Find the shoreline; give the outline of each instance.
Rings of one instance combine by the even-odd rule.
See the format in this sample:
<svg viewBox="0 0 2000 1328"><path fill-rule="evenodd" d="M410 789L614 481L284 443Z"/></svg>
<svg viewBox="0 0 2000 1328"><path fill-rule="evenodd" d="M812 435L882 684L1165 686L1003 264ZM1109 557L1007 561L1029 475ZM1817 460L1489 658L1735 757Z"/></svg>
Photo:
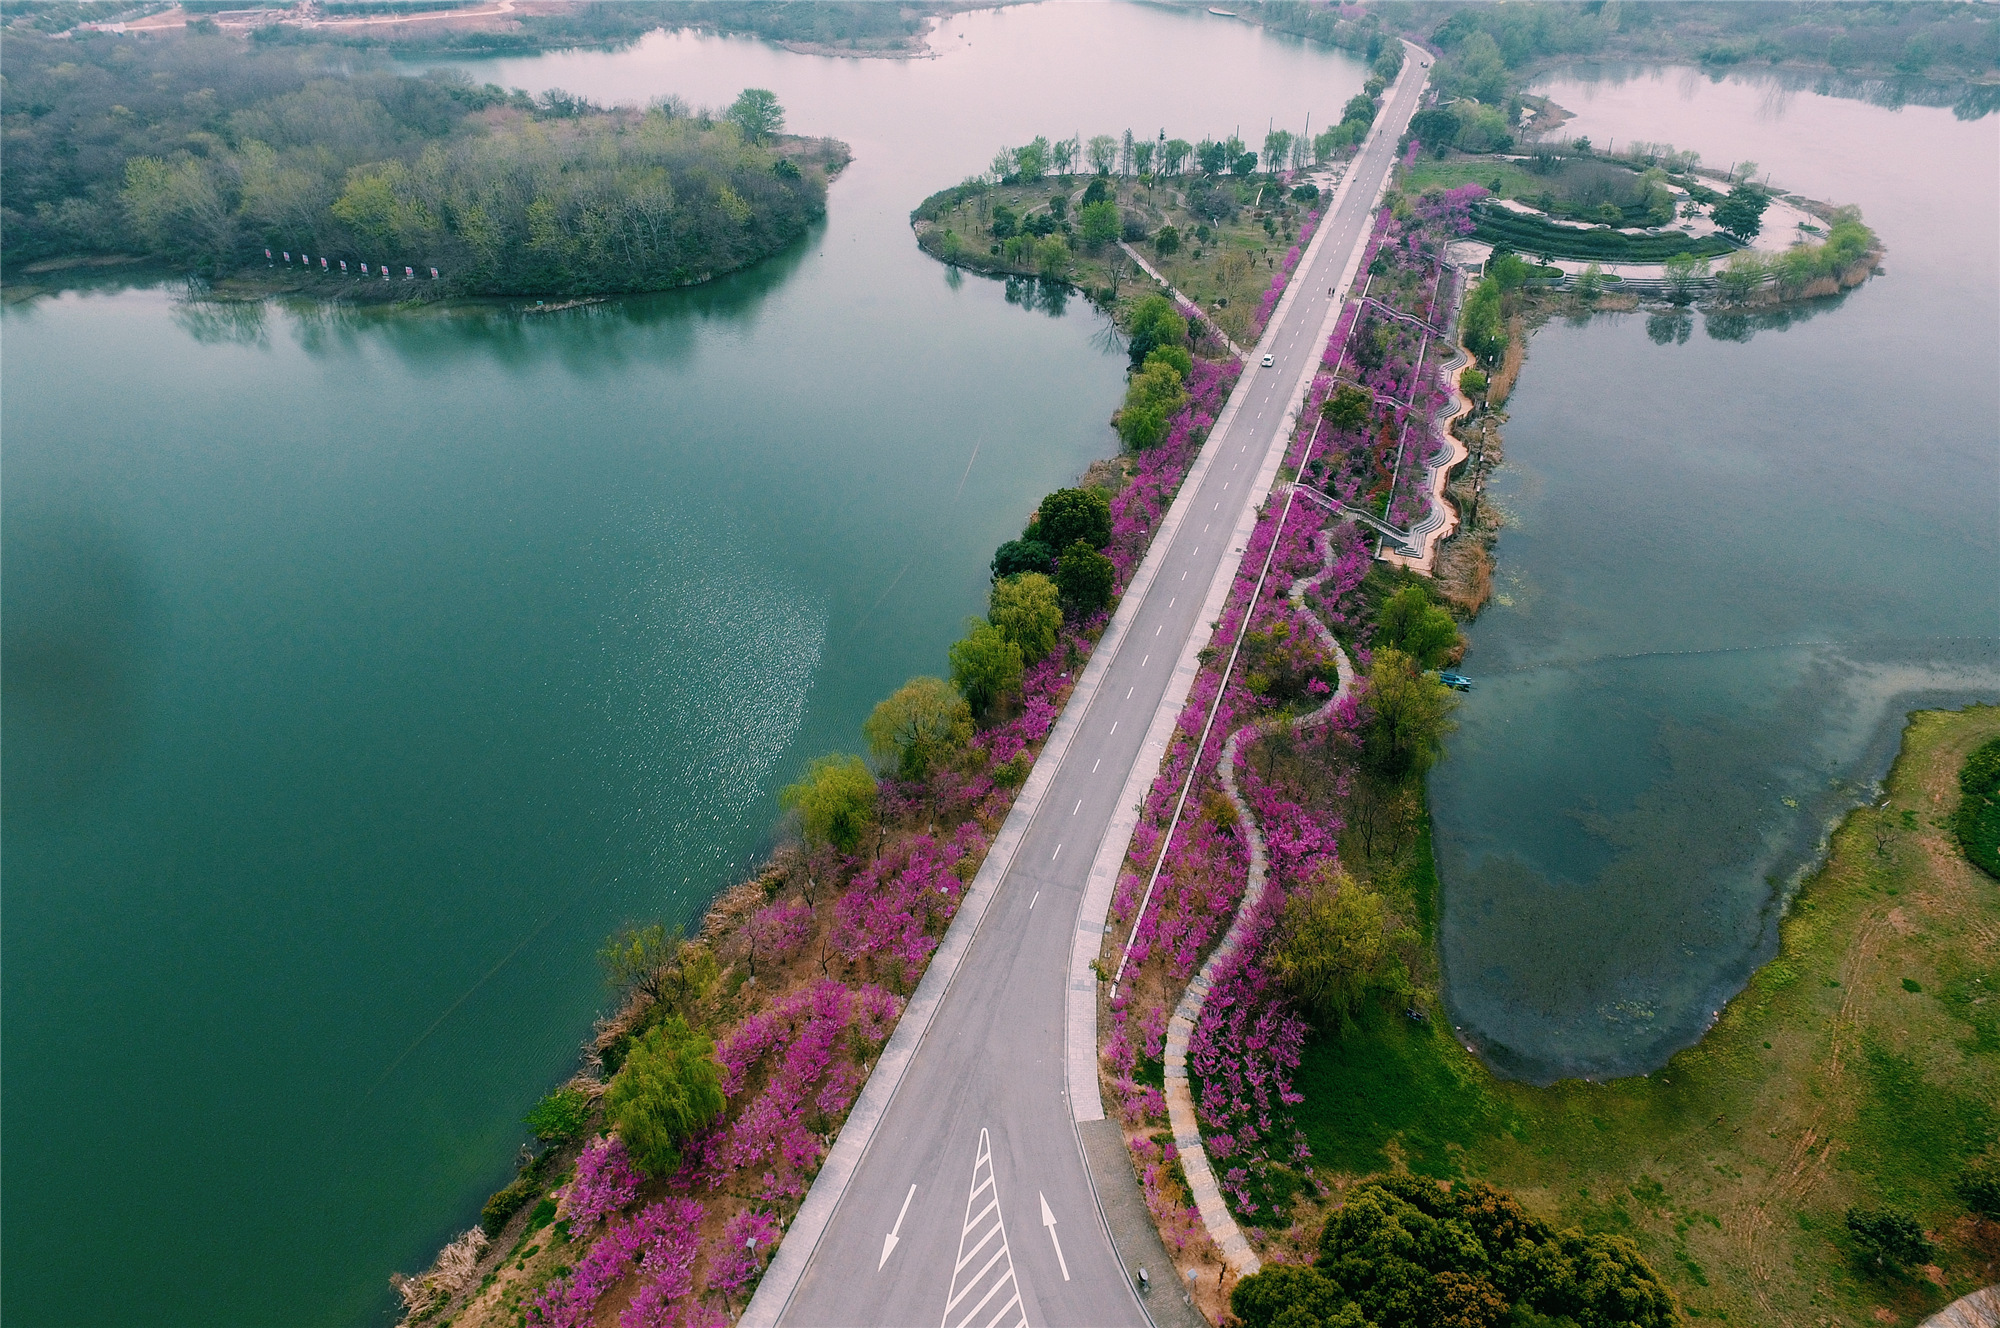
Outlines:
<svg viewBox="0 0 2000 1328"><path fill-rule="evenodd" d="M844 873L868 878L867 856L833 867L785 843L749 878L723 887L705 915L699 940L720 963L725 1006L710 1010L719 1049L725 1052L754 1010L771 1011L822 987L834 964L847 983L884 983L898 1010L877 1041L867 1043L865 1070L869 1077L895 1054L905 1001L925 1001L931 954L913 971L883 973L879 960L862 957L836 958L832 950L832 898ZM471 1267L461 1271L441 1297L405 1319L408 1324L430 1323L447 1314L454 1324L506 1321L546 1288L576 1256L576 1243L560 1241L562 1254L545 1234L563 1221L562 1201L548 1193L574 1154L558 1146L522 1172L534 1192L518 1204ZM895 826L874 849L880 863L898 861L932 841L923 824L928 816L940 842L955 822L954 844L970 833L969 854L957 862L947 920L979 905L979 880L1017 795L998 781L1003 772L996 760L966 786L976 795L972 804L906 805ZM1058 721L1105 624L1102 614L1064 629L1057 653L1028 684L1022 705L1011 709L979 737L995 753L1012 750L1007 766L1023 768L1043 743L1060 738ZM593 1096L602 1092L607 1053L657 1008L652 999L631 999L599 1023L588 1046L583 1070L569 1082ZM720 1229L752 1211L722 1190L710 1192L684 1175L666 1184L647 1184L643 1194L681 1194L689 1183L711 1200L701 1224L703 1246L716 1251L695 1263L696 1285L706 1279L715 1294ZM757 948L754 930L773 909L797 907L803 901L813 918L814 934L823 938L786 951L776 960ZM1220 393L1236 376L1210 367L1195 398L1183 413L1191 439L1182 446L1168 493L1176 492L1206 430ZM447 1250L430 1272L399 1282L414 1289L443 1277L452 1249L461 1248L470 1234ZM827 1121L827 1144L843 1138L843 1117L868 1105L867 1093ZM754 1110L753 1092L734 1096L713 1141L722 1139L739 1110ZM1120 496L1142 497L1150 480L1121 475ZM775 1215L784 1226L794 1220L803 1185L791 1202L778 1202ZM746 1294L764 1276L761 1262L739 1286ZM884 797L908 798L894 779L883 780ZM808 1182L835 1159L823 1157L801 1175ZM724 1293L730 1319L748 1306ZM1155 515L1143 529L1147 548L1161 519ZM615 1304L630 1292L613 1292L603 1303ZM1092 462L1087 478L1111 468ZM939 940L967 933L948 926ZM810 883L815 874L829 877L818 887ZM1056 663L1068 664L1058 677Z"/></svg>

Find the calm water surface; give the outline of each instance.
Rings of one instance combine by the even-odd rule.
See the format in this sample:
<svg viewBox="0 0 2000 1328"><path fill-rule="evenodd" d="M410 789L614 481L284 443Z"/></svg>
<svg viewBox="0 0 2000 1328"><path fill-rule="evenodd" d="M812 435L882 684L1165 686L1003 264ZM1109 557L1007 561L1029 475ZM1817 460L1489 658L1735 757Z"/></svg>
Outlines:
<svg viewBox="0 0 2000 1328"><path fill-rule="evenodd" d="M1777 320L1610 315L1538 332L1508 413L1507 464L1493 491L1515 520L1498 541L1498 599L1471 630L1466 670L1478 680L1432 784L1443 895L1443 946L1452 1016L1500 1068L1532 1079L1638 1072L1695 1038L1771 949L1787 889L1815 856L1828 825L1881 775L1912 705L2000 695L2000 452L1996 443L2000 302L1994 219L2000 212L2000 120L1958 121L1947 108L1886 109L1769 78L1641 68L1569 70L1536 87L1578 115L1566 130L1598 141L1670 141L1718 165L1752 158L1783 187L1860 208L1887 245L1886 276Z"/></svg>
<svg viewBox="0 0 2000 1328"><path fill-rule="evenodd" d="M769 843L777 788L819 751L848 747L872 703L911 673L939 671L965 616L982 608L988 555L1041 496L1114 447L1106 422L1122 391L1120 348L1087 306L951 278L911 243L908 209L1034 133L1217 134L1334 117L1366 74L1355 62L1208 16L1093 5L962 16L940 37L941 60L884 62L799 57L743 40L657 36L621 53L570 53L473 67L482 79L628 102L668 93L721 105L747 84L775 88L796 130L844 137L857 152L820 229L783 257L707 288L538 317L482 310L413 315L188 307L169 289L100 290L10 305L0 321L5 543L4 1319L10 1324L351 1324L389 1317L388 1272L418 1268L508 1175L524 1110L570 1070L601 999L591 952L622 918L686 920Z"/></svg>

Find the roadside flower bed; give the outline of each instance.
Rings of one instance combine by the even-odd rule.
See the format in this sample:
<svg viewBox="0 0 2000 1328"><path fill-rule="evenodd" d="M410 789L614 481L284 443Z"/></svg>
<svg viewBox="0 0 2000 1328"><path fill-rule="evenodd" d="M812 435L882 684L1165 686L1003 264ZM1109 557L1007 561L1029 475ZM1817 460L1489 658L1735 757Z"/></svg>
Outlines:
<svg viewBox="0 0 2000 1328"><path fill-rule="evenodd" d="M1235 585L1138 826L1114 900L1105 962L1114 969L1125 952L1126 974L1109 1006L1102 1057L1107 1095L1122 1117L1149 1206L1179 1263L1213 1267L1218 1261L1171 1156L1158 1070L1165 1019L1235 913L1248 879L1248 845L1222 788L1220 762L1228 734L1239 734L1235 782L1265 841L1268 882L1233 954L1216 968L1187 1048L1190 1089L1211 1170L1251 1242L1279 1256L1287 1247L1287 1201L1312 1187L1308 1149L1288 1114L1301 1101L1293 1082L1308 1027L1268 971L1263 955L1292 890L1339 867L1337 839L1362 712L1353 696L1343 697L1309 738L1291 731L1293 717L1322 705L1329 688L1319 676L1288 696L1271 686L1270 643L1285 640L1308 664L1322 644L1308 612L1330 631L1353 630L1367 617L1358 591L1372 559L1365 533L1303 502L1286 507L1277 491L1247 545ZM1357 505L1371 498L1404 522L1422 517L1385 482L1398 461L1415 474L1436 437L1430 419L1442 396L1436 369L1451 349L1437 336L1351 301L1337 320L1287 461L1310 483ZM1445 278L1436 253L1474 196L1429 200L1406 227L1384 208L1364 255L1374 299L1427 323L1437 315ZM1375 398L1363 422L1343 429L1318 412L1342 385L1371 387ZM1258 762L1259 738L1276 733L1292 744L1313 743L1312 762ZM1346 372L1354 338L1379 330L1380 361L1363 374ZM1171 844L1161 844L1191 766L1195 775ZM1267 551L1271 569L1253 604L1250 599ZM1216 714L1205 745L1195 750L1212 704ZM1225 690L1221 670L1241 642ZM1293 775L1309 765L1315 770L1306 788Z"/></svg>
<svg viewBox="0 0 2000 1328"><path fill-rule="evenodd" d="M1322 447L1306 473L1307 482L1343 501L1371 511L1405 531L1423 520L1430 509L1425 469L1445 443L1434 422L1451 401L1442 366L1451 354L1447 330L1439 324L1450 298L1449 275L1442 265L1442 246L1470 229L1470 208L1486 191L1472 184L1415 199L1409 221L1398 221L1390 207L1382 208L1363 258L1366 297L1345 309L1324 363L1329 373L1314 384L1315 405L1344 383L1367 390L1373 401L1366 424L1323 431Z"/></svg>

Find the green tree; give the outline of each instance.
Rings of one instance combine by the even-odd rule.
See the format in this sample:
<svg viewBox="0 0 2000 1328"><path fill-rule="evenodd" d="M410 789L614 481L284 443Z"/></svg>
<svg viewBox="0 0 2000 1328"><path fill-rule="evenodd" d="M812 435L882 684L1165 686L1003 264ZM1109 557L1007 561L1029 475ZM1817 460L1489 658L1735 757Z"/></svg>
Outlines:
<svg viewBox="0 0 2000 1328"><path fill-rule="evenodd" d="M1191 374L1193 363L1192 356L1184 347L1177 345L1163 345L1153 349L1146 357L1144 367L1149 369L1162 365L1172 368L1183 382Z"/></svg>
<svg viewBox="0 0 2000 1328"><path fill-rule="evenodd" d="M1763 256L1751 251L1743 251L1731 256L1728 262L1717 274L1719 288L1725 297L1734 302L1743 302L1770 275L1771 265Z"/></svg>
<svg viewBox="0 0 2000 1328"><path fill-rule="evenodd" d="M886 765L892 765L903 780L924 780L934 765L963 747L972 735L972 720L967 703L948 683L933 677L916 677L878 704L862 727L873 754Z"/></svg>
<svg viewBox="0 0 2000 1328"><path fill-rule="evenodd" d="M1051 152L1052 163L1057 174L1066 177L1073 173L1080 151L1080 144L1075 136L1054 142Z"/></svg>
<svg viewBox="0 0 2000 1328"><path fill-rule="evenodd" d="M721 1086L721 1068L713 1058L713 1043L676 1014L671 1014L635 1041L605 1095L606 1117L625 1144L636 1166L654 1179L665 1177L679 1168L681 1143L720 1115L726 1103Z"/></svg>
<svg viewBox="0 0 2000 1328"><path fill-rule="evenodd" d="M1747 183L1736 186L1711 209L1712 218L1719 228L1747 244L1761 232L1761 219L1771 200L1765 191Z"/></svg>
<svg viewBox="0 0 2000 1328"><path fill-rule="evenodd" d="M1016 150L1014 156L1015 173L1023 180L1033 181L1040 180L1047 172L1050 159L1050 145L1045 136L1038 136L1028 144Z"/></svg>
<svg viewBox="0 0 2000 1328"><path fill-rule="evenodd" d="M635 990L652 1000L661 1000L667 989L667 975L683 937L678 928L670 932L662 923L643 926L627 925L614 934L600 951L598 957L609 985L620 993Z"/></svg>
<svg viewBox="0 0 2000 1328"><path fill-rule="evenodd" d="M1185 344L1188 330L1187 320L1179 314L1171 300L1161 295L1148 295L1137 303L1128 319L1130 363L1135 367L1144 363L1154 349L1163 345L1181 346Z"/></svg>
<svg viewBox="0 0 2000 1328"><path fill-rule="evenodd" d="M1101 135L1092 136L1085 148L1085 156L1094 173L1101 175L1108 175L1117 163L1118 141L1112 135Z"/></svg>
<svg viewBox="0 0 2000 1328"><path fill-rule="evenodd" d="M1691 298L1697 283L1707 277L1709 266L1708 260L1685 252L1668 258L1663 266L1672 297L1678 302L1685 302Z"/></svg>
<svg viewBox="0 0 2000 1328"><path fill-rule="evenodd" d="M762 143L783 131L785 114L774 92L760 88L745 88L725 113L727 119L741 130L745 139L754 143Z"/></svg>
<svg viewBox="0 0 2000 1328"><path fill-rule="evenodd" d="M990 595L988 620L1020 649L1025 665L1033 665L1048 655L1055 645L1062 619L1057 586L1048 576L1037 573L1026 573L999 581L993 587Z"/></svg>
<svg viewBox="0 0 2000 1328"><path fill-rule="evenodd" d="M1381 895L1345 874L1324 868L1288 899L1265 963L1289 993L1325 1031L1347 1033L1366 998L1376 990L1407 996L1410 988L1405 968L1391 953L1391 943L1414 943L1416 934L1395 924Z"/></svg>
<svg viewBox="0 0 2000 1328"><path fill-rule="evenodd" d="M588 1095L580 1088L565 1086L550 1093L533 1108L524 1121L538 1140L546 1144L567 1142L581 1135L587 1123L590 1101Z"/></svg>
<svg viewBox="0 0 2000 1328"><path fill-rule="evenodd" d="M1461 318L1461 338L1466 348L1490 366L1498 364L1506 349L1508 338L1503 315L1502 291L1499 279L1490 275L1480 281L1465 301Z"/></svg>
<svg viewBox="0 0 2000 1328"><path fill-rule="evenodd" d="M1388 1176L1349 1188L1322 1231L1312 1273L1277 1263L1236 1284L1230 1307L1250 1328L1308 1328L1312 1325L1374 1324L1384 1328L1498 1328L1502 1323L1535 1324L1564 1322L1600 1328L1670 1328L1684 1321L1678 1303L1627 1237L1553 1231L1526 1213L1511 1197L1479 1181L1458 1179L1447 1189L1428 1177Z"/></svg>
<svg viewBox="0 0 2000 1328"><path fill-rule="evenodd" d="M1177 252L1180 246L1180 233L1174 226L1168 225L1160 228L1153 237L1153 243L1156 251L1162 258L1167 257Z"/></svg>
<svg viewBox="0 0 2000 1328"><path fill-rule="evenodd" d="M1180 374L1172 364L1149 356L1147 363L1129 379L1126 398L1114 421L1122 441L1130 448L1141 450L1155 445L1165 437L1171 420L1185 402Z"/></svg>
<svg viewBox="0 0 2000 1328"><path fill-rule="evenodd" d="M1060 235L1051 235L1042 238L1036 245L1035 256L1037 270L1045 279L1060 279L1068 272L1071 256L1069 246Z"/></svg>
<svg viewBox="0 0 2000 1328"><path fill-rule="evenodd" d="M1313 1267L1269 1262L1263 1271L1237 1284L1231 1294L1230 1309L1246 1328L1370 1328L1358 1307L1344 1295L1341 1288Z"/></svg>
<svg viewBox="0 0 2000 1328"><path fill-rule="evenodd" d="M1086 204L1078 213L1078 234L1086 250L1094 253L1118 238L1120 223L1119 209L1115 203L1107 201Z"/></svg>
<svg viewBox="0 0 2000 1328"><path fill-rule="evenodd" d="M1369 684L1365 697L1370 719L1363 741L1363 753L1371 766L1386 777L1395 778L1424 773L1440 754L1444 738L1456 727L1450 717L1457 701L1452 692L1434 678L1421 671L1416 660L1392 646L1376 650L1369 673Z"/></svg>
<svg viewBox="0 0 2000 1328"><path fill-rule="evenodd" d="M1262 156L1268 170L1275 172L1282 169L1290 151L1294 136L1290 131L1274 129L1267 133L1263 143Z"/></svg>
<svg viewBox="0 0 2000 1328"><path fill-rule="evenodd" d="M841 852L853 852L875 819L878 790L876 781L859 757L831 754L813 760L804 778L781 791L781 806L800 811L803 835L809 845L829 844Z"/></svg>
<svg viewBox="0 0 2000 1328"><path fill-rule="evenodd" d="M1084 540L1076 540L1065 549L1059 562L1055 579L1063 601L1080 618L1108 605L1115 588L1115 564Z"/></svg>
<svg viewBox="0 0 2000 1328"><path fill-rule="evenodd" d="M1054 552L1048 544L1036 539L1024 538L1003 543L996 551L990 566L992 579L997 580L1027 572L1051 573L1054 567Z"/></svg>
<svg viewBox="0 0 2000 1328"><path fill-rule="evenodd" d="M1602 294L1604 287L1604 278L1601 266L1595 262L1591 262L1577 280L1575 288L1579 297L1586 300L1594 300Z"/></svg>
<svg viewBox="0 0 2000 1328"><path fill-rule="evenodd" d="M1336 388L1335 392L1322 403L1321 413L1326 422L1338 430L1353 432L1366 427L1372 417L1374 397L1371 388L1344 384Z"/></svg>
<svg viewBox="0 0 2000 1328"><path fill-rule="evenodd" d="M1937 1255L1936 1247L1925 1234L1921 1224L1908 1214L1896 1209L1865 1209L1855 1205L1846 1212L1846 1225L1857 1246L1876 1268L1897 1270L1934 1262Z"/></svg>
<svg viewBox="0 0 2000 1328"><path fill-rule="evenodd" d="M1008 639L1000 629L985 621L975 619L967 636L954 644L949 651L952 681L976 714L985 715L1004 697L1019 687L1025 669L1020 647Z"/></svg>
<svg viewBox="0 0 2000 1328"><path fill-rule="evenodd" d="M1111 541L1111 520L1108 500L1102 491L1092 488L1064 488L1045 496L1038 508L1035 522L1031 528L1034 538L1057 550L1065 549L1076 540L1085 540L1093 549L1101 549Z"/></svg>
<svg viewBox="0 0 2000 1328"><path fill-rule="evenodd" d="M1458 646L1460 640L1455 621L1449 611L1432 603L1422 584L1410 584L1385 601L1379 615L1380 640L1412 657L1424 669L1438 669Z"/></svg>
<svg viewBox="0 0 2000 1328"><path fill-rule="evenodd" d="M1205 140L1195 148L1195 154L1204 174L1211 176L1219 175L1226 169L1232 159L1229 148L1225 144L1211 140Z"/></svg>
<svg viewBox="0 0 2000 1328"><path fill-rule="evenodd" d="M1194 145L1185 140L1175 138L1167 140L1162 150L1164 174L1179 175L1184 173L1186 166L1194 151Z"/></svg>
<svg viewBox="0 0 2000 1328"><path fill-rule="evenodd" d="M1422 146L1440 156L1453 145L1459 130L1459 117L1450 108L1431 108L1416 112L1410 123L1410 132Z"/></svg>

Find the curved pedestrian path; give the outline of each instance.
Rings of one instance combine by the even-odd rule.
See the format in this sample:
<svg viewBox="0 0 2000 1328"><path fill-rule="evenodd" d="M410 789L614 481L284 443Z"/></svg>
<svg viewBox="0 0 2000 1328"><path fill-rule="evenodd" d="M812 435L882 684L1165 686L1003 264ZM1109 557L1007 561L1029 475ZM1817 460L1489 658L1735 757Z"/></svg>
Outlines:
<svg viewBox="0 0 2000 1328"><path fill-rule="evenodd" d="M1251 920L1262 902L1267 882L1267 860L1261 828L1236 783L1235 764L1243 743L1275 728L1253 722L1231 733L1222 749L1219 772L1224 791L1247 833L1251 860L1245 891L1228 931L1188 986L1169 1021L1165 1041L1165 1092L1170 1128L1193 1199L1210 1236L1239 1277L1255 1274L1262 1264L1226 1205L1203 1144L1187 1069L1187 1049L1217 972L1244 944ZM1351 661L1326 625L1305 603L1305 594L1332 573L1334 558L1329 529L1315 537L1321 553L1321 570L1293 582L1287 597L1335 659L1339 683L1327 703L1290 723L1299 732L1328 722L1339 700L1350 695L1356 680Z"/></svg>

